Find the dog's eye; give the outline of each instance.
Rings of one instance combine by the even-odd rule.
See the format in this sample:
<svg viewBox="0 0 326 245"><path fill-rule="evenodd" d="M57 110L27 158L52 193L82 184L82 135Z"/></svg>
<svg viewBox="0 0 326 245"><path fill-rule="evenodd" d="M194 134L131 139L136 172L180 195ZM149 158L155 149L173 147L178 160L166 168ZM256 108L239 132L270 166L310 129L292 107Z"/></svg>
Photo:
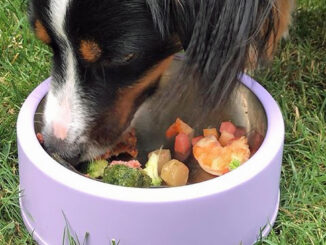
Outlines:
<svg viewBox="0 0 326 245"><path fill-rule="evenodd" d="M111 57L106 59L103 59L102 64L106 65L107 66L113 66L126 65L131 61L137 56L135 53L130 53L130 54L122 56Z"/></svg>

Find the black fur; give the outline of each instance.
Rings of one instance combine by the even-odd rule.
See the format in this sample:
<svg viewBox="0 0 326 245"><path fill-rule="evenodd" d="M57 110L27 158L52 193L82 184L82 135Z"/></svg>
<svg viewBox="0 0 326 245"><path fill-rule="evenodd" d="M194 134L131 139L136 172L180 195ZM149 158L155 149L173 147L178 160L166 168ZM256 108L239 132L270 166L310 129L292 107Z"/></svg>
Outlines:
<svg viewBox="0 0 326 245"><path fill-rule="evenodd" d="M163 37L171 35L177 35L182 43L186 51L186 60L183 74L178 78L182 85L184 81L191 81L196 84L192 84L186 83L188 87L192 86L200 90L206 108L210 110L214 107L219 106L227 100L228 96L235 86L239 76L245 69L249 61L249 48L255 51L255 55L258 59L258 63L266 58L266 51L268 47L268 41L276 32L278 20L278 16L273 12L274 0L178 0L148 0L147 3L153 15L154 20ZM174 90L176 94L180 94L180 91ZM174 93L168 93L175 97Z"/></svg>
<svg viewBox="0 0 326 245"><path fill-rule="evenodd" d="M162 96L162 103L175 102L190 90L196 90L198 95L206 105L205 108L210 109L222 104L236 85L238 76L244 71L249 59L249 49L254 50L259 60L265 58L268 41L275 32L278 21L277 16L273 10L274 0L106 0L71 0L65 18L65 29L75 54L77 63L76 72L85 110L88 111L88 128L79 136L86 136L88 140L87 144L76 141L72 143L74 148L79 147L77 153L69 153L69 147L65 141L61 143L66 147L60 147L57 140L52 140L52 131L44 132L45 144L54 149L60 149L59 154L66 158L74 158L76 154L83 154L87 149L87 145L94 145L104 147L113 144L128 126L137 108L155 89L155 84L145 90L136 100L127 121L123 126L119 122L119 114L116 109L116 102L119 98L119 91L133 85L159 62L184 48L186 52L186 58L182 73ZM52 89L57 89L64 84L65 63L64 54L67 46L51 28L48 14L49 8L49 0L31 0L30 9L30 18L33 27L37 19L43 23L51 39L50 45L53 51ZM79 48L81 40L91 40L99 44L102 52L100 58L94 63L86 62L81 56ZM135 54L131 60L124 59L130 54Z"/></svg>

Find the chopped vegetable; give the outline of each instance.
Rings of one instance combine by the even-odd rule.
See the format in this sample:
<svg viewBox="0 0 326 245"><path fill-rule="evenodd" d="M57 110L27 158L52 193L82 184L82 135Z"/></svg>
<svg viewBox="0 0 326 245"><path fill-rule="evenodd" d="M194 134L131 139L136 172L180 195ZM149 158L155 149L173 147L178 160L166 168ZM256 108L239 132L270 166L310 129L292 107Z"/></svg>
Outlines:
<svg viewBox="0 0 326 245"><path fill-rule="evenodd" d="M197 145L197 142L201 140L201 139L205 137L202 136L199 136L192 139L192 145L193 147L196 143Z"/></svg>
<svg viewBox="0 0 326 245"><path fill-rule="evenodd" d="M183 133L187 135L191 141L192 137L193 138L194 133L194 129L189 126L189 125L184 122L179 118L177 118L175 123L174 123L167 129L166 134L166 138L170 139L171 138L175 136L179 133Z"/></svg>
<svg viewBox="0 0 326 245"><path fill-rule="evenodd" d="M185 161L190 155L191 151L191 146L189 138L186 134L182 133L180 133L176 136L175 141L174 148L175 154L175 158L181 161Z"/></svg>
<svg viewBox="0 0 326 245"><path fill-rule="evenodd" d="M177 160L174 159L164 164L162 169L161 176L161 177L168 186L179 186L186 185L189 175L189 170L187 166L183 163Z"/></svg>
<svg viewBox="0 0 326 245"><path fill-rule="evenodd" d="M217 139L219 136L216 128L206 128L208 129L203 129L203 134L205 137L208 136L212 135L216 137Z"/></svg>
<svg viewBox="0 0 326 245"><path fill-rule="evenodd" d="M159 155L157 154L151 154L151 155L144 169L144 172L151 178L151 182L153 186L160 186L162 181L162 180L159 176L158 171L158 167Z"/></svg>
<svg viewBox="0 0 326 245"><path fill-rule="evenodd" d="M178 134L178 130L176 124L177 123L173 123L166 131L166 138L170 139L171 138L177 135Z"/></svg>
<svg viewBox="0 0 326 245"><path fill-rule="evenodd" d="M97 178L102 177L104 173L104 169L108 166L108 162L105 160L94 160L96 161L92 161L87 165L86 172L87 175L92 178Z"/></svg>
<svg viewBox="0 0 326 245"><path fill-rule="evenodd" d="M125 165L119 164L114 164L116 165L111 165L107 167L104 171L103 180L106 183L128 187L150 187L151 185L152 180L151 179L143 170L135 168L132 168Z"/></svg>
<svg viewBox="0 0 326 245"><path fill-rule="evenodd" d="M220 130L219 128L220 133L225 132L227 132L233 135L235 134L237 128L236 127L232 122L226 121L227 122L222 122L220 126Z"/></svg>
<svg viewBox="0 0 326 245"><path fill-rule="evenodd" d="M241 162L239 160L235 159L233 159L230 164L229 167L230 170L233 170L237 168L241 165Z"/></svg>
<svg viewBox="0 0 326 245"><path fill-rule="evenodd" d="M161 149L154 151L148 154L148 158L150 158L152 154L157 154L159 156L158 163L158 172L160 175L162 167L165 163L171 160L171 153L169 149Z"/></svg>

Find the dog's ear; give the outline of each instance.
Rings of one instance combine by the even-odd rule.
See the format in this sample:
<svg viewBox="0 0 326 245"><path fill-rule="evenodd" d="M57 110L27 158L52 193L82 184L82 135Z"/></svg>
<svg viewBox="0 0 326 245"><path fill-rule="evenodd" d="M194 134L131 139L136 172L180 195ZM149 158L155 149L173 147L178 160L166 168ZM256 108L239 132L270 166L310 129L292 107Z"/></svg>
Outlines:
<svg viewBox="0 0 326 245"><path fill-rule="evenodd" d="M195 24L197 12L198 5L197 1L189 0L191 1L177 0L147 0L147 3L152 14L154 22L157 28L161 34L163 38L176 34L182 45L184 49L187 49L189 43L192 35Z"/></svg>
<svg viewBox="0 0 326 245"><path fill-rule="evenodd" d="M214 105L219 105L229 94L235 86L238 76L249 66L254 67L258 64L260 60L266 58L275 45L280 16L277 7L277 2L281 1L293 1L291 0L146 0L157 28L161 33L163 37L170 36L178 36L186 52L187 75L191 74L191 77L198 77L197 82L205 95Z"/></svg>

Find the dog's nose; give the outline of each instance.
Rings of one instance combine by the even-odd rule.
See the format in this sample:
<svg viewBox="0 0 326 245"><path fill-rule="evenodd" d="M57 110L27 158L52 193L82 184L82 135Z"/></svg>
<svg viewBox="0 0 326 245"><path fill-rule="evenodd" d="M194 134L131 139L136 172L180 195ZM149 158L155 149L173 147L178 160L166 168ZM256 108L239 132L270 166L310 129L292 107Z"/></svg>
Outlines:
<svg viewBox="0 0 326 245"><path fill-rule="evenodd" d="M59 121L54 121L52 124L52 128L54 136L59 139L62 140L64 140L67 136L68 130L65 124Z"/></svg>

